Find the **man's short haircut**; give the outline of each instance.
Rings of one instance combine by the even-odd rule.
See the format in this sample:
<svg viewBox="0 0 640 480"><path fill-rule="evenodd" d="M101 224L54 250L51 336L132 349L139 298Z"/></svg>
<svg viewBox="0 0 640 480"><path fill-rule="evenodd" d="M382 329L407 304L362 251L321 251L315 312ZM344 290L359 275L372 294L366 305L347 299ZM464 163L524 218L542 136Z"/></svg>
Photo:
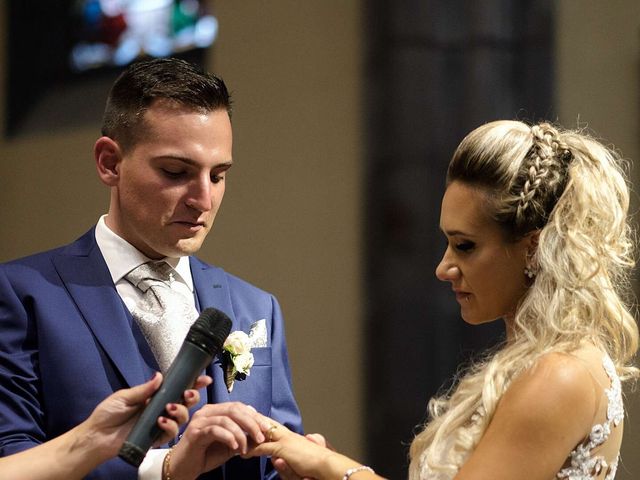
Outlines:
<svg viewBox="0 0 640 480"><path fill-rule="evenodd" d="M124 151L135 145L144 129L142 123L144 114L155 100L166 100L194 110L205 113L224 108L231 117L231 99L223 80L212 74L205 72L195 65L176 58L164 58L134 63L119 76L109 92L103 117L102 134L118 142Z"/></svg>

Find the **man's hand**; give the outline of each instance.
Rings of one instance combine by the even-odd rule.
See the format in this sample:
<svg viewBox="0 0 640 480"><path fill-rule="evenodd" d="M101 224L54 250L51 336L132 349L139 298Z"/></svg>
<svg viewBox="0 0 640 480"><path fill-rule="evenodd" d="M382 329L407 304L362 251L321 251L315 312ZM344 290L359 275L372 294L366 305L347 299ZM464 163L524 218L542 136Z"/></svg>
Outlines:
<svg viewBox="0 0 640 480"><path fill-rule="evenodd" d="M265 441L264 430L270 425L265 425L264 417L258 414L254 408L238 402L230 402L219 404L209 404L204 406L194 414L180 441L174 448L168 473L172 480L191 480L203 473L218 467L234 456L246 454L250 449Z"/></svg>

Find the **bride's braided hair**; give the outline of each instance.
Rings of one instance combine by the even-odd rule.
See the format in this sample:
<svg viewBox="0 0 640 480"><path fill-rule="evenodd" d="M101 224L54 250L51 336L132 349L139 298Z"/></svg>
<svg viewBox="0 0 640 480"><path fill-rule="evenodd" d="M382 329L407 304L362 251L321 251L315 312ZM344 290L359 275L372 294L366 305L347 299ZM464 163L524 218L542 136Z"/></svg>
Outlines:
<svg viewBox="0 0 640 480"><path fill-rule="evenodd" d="M566 184L568 167L572 155L566 144L562 143L557 130L548 123L532 126L533 144L523 161L514 181L511 194L515 197L515 222L518 230L522 233L543 227L563 190Z"/></svg>
<svg viewBox="0 0 640 480"><path fill-rule="evenodd" d="M536 255L537 274L514 315L514 339L463 375L452 393L431 400L429 404L430 419L411 445L410 479L417 479L426 471L448 472L451 478L476 445L489 424L500 398L516 376L534 363L539 356L551 351L571 352L586 338L610 355L622 379L635 378L639 371L630 362L638 347L638 328L625 302L630 291L628 277L634 264L630 229L627 217L629 196L623 162L616 153L583 132L563 130L546 122L531 126L515 121L498 121L483 125L467 135L457 148L449 165L446 182L460 182L480 190L486 200L485 209L504 230L508 238L517 239L533 231L540 232Z"/></svg>
<svg viewBox="0 0 640 480"><path fill-rule="evenodd" d="M547 122L529 127L519 122L523 128L509 134L518 138L518 142L504 136L502 130L482 136L483 148L477 148L468 144L474 142L478 136L466 138L456 152L448 170L448 182L457 179L469 184L486 187L493 203L491 207L495 219L516 237L541 228L547 223L553 209L564 190L568 179L568 168L573 157L570 149L556 128ZM491 160L489 156L495 156L497 150L504 159L500 162L500 169L495 166L496 159ZM488 124L478 128L475 132L484 131Z"/></svg>

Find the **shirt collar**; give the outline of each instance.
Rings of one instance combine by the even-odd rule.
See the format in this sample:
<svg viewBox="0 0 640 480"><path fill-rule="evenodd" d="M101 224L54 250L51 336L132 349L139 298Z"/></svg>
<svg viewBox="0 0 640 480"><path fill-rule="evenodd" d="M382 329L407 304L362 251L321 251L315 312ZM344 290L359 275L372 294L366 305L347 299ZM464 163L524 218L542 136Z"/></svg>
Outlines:
<svg viewBox="0 0 640 480"><path fill-rule="evenodd" d="M138 266L151 260L143 254L127 241L116 234L106 225L105 219L107 215L102 215L97 223L95 230L95 237L99 248L105 260L114 284L117 284L125 275ZM176 280L182 280L193 292L193 283L188 255L181 257L166 257L162 259L174 268L180 277Z"/></svg>

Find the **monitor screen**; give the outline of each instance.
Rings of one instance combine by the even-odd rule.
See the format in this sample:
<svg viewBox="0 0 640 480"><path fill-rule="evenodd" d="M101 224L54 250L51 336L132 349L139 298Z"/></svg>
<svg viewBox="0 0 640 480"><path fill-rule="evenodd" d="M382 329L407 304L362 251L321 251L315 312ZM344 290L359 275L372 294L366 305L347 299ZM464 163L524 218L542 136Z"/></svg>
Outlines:
<svg viewBox="0 0 640 480"><path fill-rule="evenodd" d="M99 120L109 86L124 67L143 58L176 56L200 64L204 63L204 53L215 41L218 29L217 19L208 8L211 2L200 0L49 0L35 3L22 0L9 0L7 9L8 27L8 59L6 132L8 136L84 124L91 119Z"/></svg>
<svg viewBox="0 0 640 480"><path fill-rule="evenodd" d="M73 22L73 37L68 59L72 70L80 71L107 66L121 66L129 64L142 56L164 57L196 48L205 48L213 44L217 31L217 21L213 15L209 15L198 0L82 0L74 2L71 11Z"/></svg>

